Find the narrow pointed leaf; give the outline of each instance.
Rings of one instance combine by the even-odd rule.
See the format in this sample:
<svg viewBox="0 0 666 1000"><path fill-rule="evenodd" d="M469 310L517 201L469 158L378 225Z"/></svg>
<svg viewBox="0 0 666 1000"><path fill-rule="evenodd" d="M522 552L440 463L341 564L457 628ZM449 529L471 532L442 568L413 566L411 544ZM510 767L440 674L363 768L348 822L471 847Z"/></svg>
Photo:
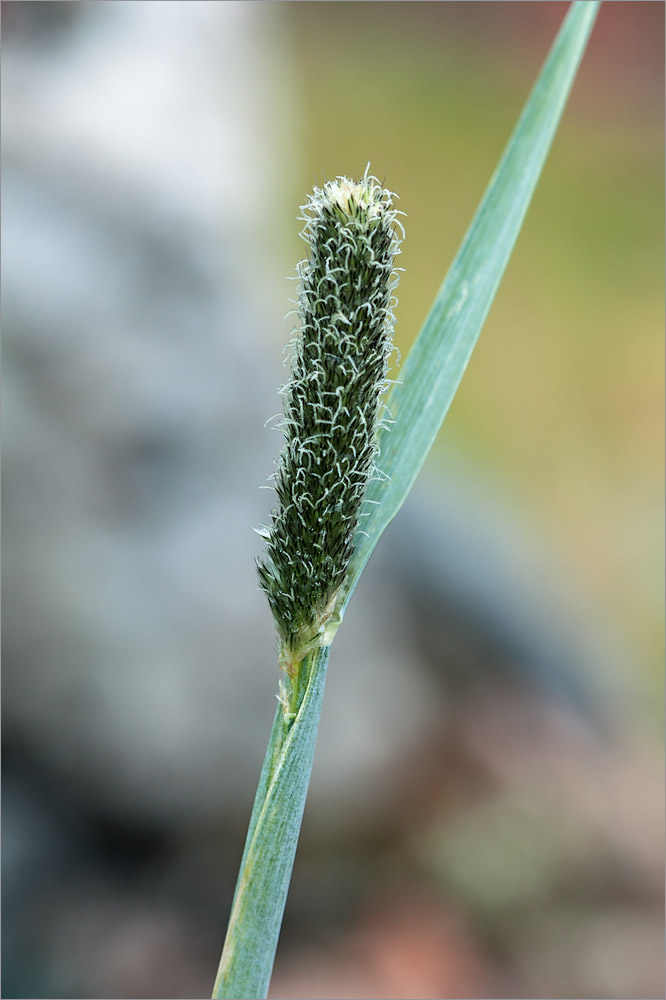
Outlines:
<svg viewBox="0 0 666 1000"><path fill-rule="evenodd" d="M384 477L371 483L366 495L368 516L364 518L345 585L345 606L365 565L383 531L401 507L431 447L460 382L508 262L555 133L600 4L591 0L581 0L572 4L476 214L422 328L389 395L388 406L393 423L381 433L379 463Z"/></svg>

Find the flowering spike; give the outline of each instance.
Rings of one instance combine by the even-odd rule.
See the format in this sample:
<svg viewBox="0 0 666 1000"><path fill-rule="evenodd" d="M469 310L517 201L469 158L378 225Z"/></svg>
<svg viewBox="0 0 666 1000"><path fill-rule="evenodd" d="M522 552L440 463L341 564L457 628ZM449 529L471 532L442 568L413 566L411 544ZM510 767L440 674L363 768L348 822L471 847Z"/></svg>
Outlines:
<svg viewBox="0 0 666 1000"><path fill-rule="evenodd" d="M282 424L285 442L273 483L280 503L266 532L267 553L257 564L262 587L266 593L282 644L281 659L288 687L294 688L295 667L310 650L331 642L336 611L336 598L350 559L365 489L375 470L376 435L381 398L387 386L388 359L392 349L393 294L398 278L393 264L400 245L391 194L367 171L358 183L341 176L314 191L304 209L302 236L308 244L308 257L298 265L299 286L298 307L300 323L291 345L292 379L283 389L284 409Z"/></svg>

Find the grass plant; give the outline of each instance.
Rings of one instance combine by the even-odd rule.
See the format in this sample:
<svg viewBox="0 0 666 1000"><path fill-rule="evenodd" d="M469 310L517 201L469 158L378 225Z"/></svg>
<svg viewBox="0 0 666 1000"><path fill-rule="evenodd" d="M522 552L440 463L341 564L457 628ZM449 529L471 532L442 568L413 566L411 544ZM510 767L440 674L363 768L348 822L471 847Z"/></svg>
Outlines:
<svg viewBox="0 0 666 1000"><path fill-rule="evenodd" d="M306 211L307 260L300 266L299 329L292 351L293 380L285 388L285 445L275 481L279 504L270 527L259 530L267 539L267 553L258 566L280 638L281 682L279 700L250 821L223 952L212 997L263 998L267 995L297 844L313 760L331 642L364 567L386 526L400 509L428 453L458 387L506 267L542 169L597 14L598 0L580 0L572 4L461 246L386 402L390 420L378 420L390 349L391 305L398 238L390 194L367 175L356 183L341 177L313 194Z"/></svg>

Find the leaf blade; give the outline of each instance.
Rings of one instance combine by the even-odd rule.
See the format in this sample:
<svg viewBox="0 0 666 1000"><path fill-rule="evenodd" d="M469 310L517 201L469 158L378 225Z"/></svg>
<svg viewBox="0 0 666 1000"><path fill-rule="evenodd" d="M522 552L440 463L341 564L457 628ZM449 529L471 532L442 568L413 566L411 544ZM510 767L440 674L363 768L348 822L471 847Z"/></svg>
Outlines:
<svg viewBox="0 0 666 1000"><path fill-rule="evenodd" d="M354 552L343 588L343 611L347 604L363 569L384 530L401 507L433 443L465 371L513 249L563 111L599 7L599 0L577 0L570 8L458 252L387 401L393 423L379 435L381 479L372 481L367 492L368 512L357 535Z"/></svg>

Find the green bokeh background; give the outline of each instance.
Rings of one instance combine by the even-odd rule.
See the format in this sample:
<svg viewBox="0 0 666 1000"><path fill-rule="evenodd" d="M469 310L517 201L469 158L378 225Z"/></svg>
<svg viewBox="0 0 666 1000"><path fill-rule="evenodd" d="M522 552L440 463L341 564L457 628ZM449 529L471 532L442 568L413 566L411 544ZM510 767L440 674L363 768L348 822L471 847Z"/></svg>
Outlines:
<svg viewBox="0 0 666 1000"><path fill-rule="evenodd" d="M431 460L451 453L481 469L489 488L510 501L549 541L575 585L632 651L632 665L645 676L649 701L660 692L663 657L663 365L664 255L663 4L630 2L603 5L556 140L497 299ZM417 333L498 160L567 6L560 3L298 3L282 3L281 14L305 113L301 125L305 157L293 183L294 205L316 181L341 173L360 174L370 159L373 171L398 193L406 227L396 340L403 355ZM295 233L288 268L302 251Z"/></svg>

